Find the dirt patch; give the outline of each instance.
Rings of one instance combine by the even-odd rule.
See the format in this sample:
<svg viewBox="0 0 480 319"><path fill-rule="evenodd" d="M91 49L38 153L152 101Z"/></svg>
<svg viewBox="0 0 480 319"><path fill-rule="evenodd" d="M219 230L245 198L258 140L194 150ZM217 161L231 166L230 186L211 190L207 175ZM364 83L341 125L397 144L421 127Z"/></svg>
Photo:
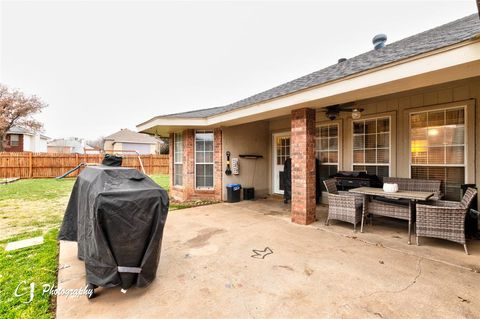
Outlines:
<svg viewBox="0 0 480 319"><path fill-rule="evenodd" d="M196 248L200 247L205 246L210 238L215 235L221 233L225 232L225 230L220 228L206 228L201 230L200 230L196 236L190 239L186 242L184 243L187 245L191 248Z"/></svg>
<svg viewBox="0 0 480 319"><path fill-rule="evenodd" d="M61 223L66 205L68 201L67 197L50 200L29 200L9 199L0 201L0 240L2 240L23 233L36 230L46 230L57 226Z"/></svg>
<svg viewBox="0 0 480 319"><path fill-rule="evenodd" d="M304 271L304 272L306 276L310 276L312 275L314 271L310 268L307 266L305 266Z"/></svg>

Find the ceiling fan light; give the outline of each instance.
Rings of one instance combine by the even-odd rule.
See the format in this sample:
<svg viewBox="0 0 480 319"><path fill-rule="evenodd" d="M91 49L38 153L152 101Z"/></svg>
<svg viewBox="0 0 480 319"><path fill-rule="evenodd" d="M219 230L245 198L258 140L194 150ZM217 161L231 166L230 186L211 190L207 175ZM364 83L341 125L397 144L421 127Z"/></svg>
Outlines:
<svg viewBox="0 0 480 319"><path fill-rule="evenodd" d="M361 118L361 111L358 109L356 108L352 110L352 119L357 120Z"/></svg>

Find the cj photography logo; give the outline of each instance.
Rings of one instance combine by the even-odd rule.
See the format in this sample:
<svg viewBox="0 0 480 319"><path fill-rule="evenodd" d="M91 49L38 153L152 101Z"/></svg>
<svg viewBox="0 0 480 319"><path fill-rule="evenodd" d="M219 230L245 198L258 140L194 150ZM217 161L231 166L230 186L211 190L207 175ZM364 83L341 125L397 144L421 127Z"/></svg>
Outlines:
<svg viewBox="0 0 480 319"><path fill-rule="evenodd" d="M50 295L71 297L75 297L86 296L91 297L94 291L86 286L82 288L72 289L68 289L56 287L52 284L45 283L40 286L41 288L41 296ZM25 279L19 283L14 291L14 296L21 299L23 304L27 304L31 303L34 299L39 289L35 283L33 282L28 283Z"/></svg>

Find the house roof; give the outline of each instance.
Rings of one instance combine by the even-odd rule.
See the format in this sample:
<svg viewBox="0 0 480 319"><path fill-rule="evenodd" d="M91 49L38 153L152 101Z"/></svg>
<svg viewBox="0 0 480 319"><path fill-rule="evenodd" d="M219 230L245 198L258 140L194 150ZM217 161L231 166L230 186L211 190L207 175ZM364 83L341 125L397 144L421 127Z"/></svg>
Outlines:
<svg viewBox="0 0 480 319"><path fill-rule="evenodd" d="M478 37L480 33L480 22L479 17L476 13L465 17L429 30L409 37L387 45L379 50L372 50L342 62L312 73L242 100L223 106L192 111L158 116L154 118L170 118L187 119L206 118L286 95L339 79L405 59Z"/></svg>
<svg viewBox="0 0 480 319"><path fill-rule="evenodd" d="M54 139L50 141L49 141L47 145L51 147L68 147L79 148L83 148L83 144L82 140L75 138L63 138L59 139Z"/></svg>
<svg viewBox="0 0 480 319"><path fill-rule="evenodd" d="M149 144L155 144L160 142L154 137L150 135L142 133L135 132L131 130L127 129L121 129L121 130L106 137L105 136L105 140L110 140L114 142L130 143Z"/></svg>
<svg viewBox="0 0 480 319"><path fill-rule="evenodd" d="M11 134L30 135L35 135L38 134L32 131L21 127L16 126L12 126L7 132L7 134ZM48 137L44 135L40 134L40 138L44 139L48 139Z"/></svg>

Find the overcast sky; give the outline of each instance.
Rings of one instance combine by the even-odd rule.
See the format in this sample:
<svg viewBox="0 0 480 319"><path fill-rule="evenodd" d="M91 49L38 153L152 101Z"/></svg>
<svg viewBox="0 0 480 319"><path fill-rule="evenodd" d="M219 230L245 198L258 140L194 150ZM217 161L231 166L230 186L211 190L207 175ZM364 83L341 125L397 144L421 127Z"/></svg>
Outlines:
<svg viewBox="0 0 480 319"><path fill-rule="evenodd" d="M476 0L460 1L382 1L373 2L362 1L258 2L146 2L132 1L78 2L68 1L42 2L1 1L0 82L7 85L41 97L49 106L38 118L45 123L45 134L50 137L76 136L90 138L108 135L122 128L134 129L137 124L158 115L228 104L335 63L341 57L349 58L372 49L371 39L375 34L386 33L389 43L476 12Z"/></svg>

